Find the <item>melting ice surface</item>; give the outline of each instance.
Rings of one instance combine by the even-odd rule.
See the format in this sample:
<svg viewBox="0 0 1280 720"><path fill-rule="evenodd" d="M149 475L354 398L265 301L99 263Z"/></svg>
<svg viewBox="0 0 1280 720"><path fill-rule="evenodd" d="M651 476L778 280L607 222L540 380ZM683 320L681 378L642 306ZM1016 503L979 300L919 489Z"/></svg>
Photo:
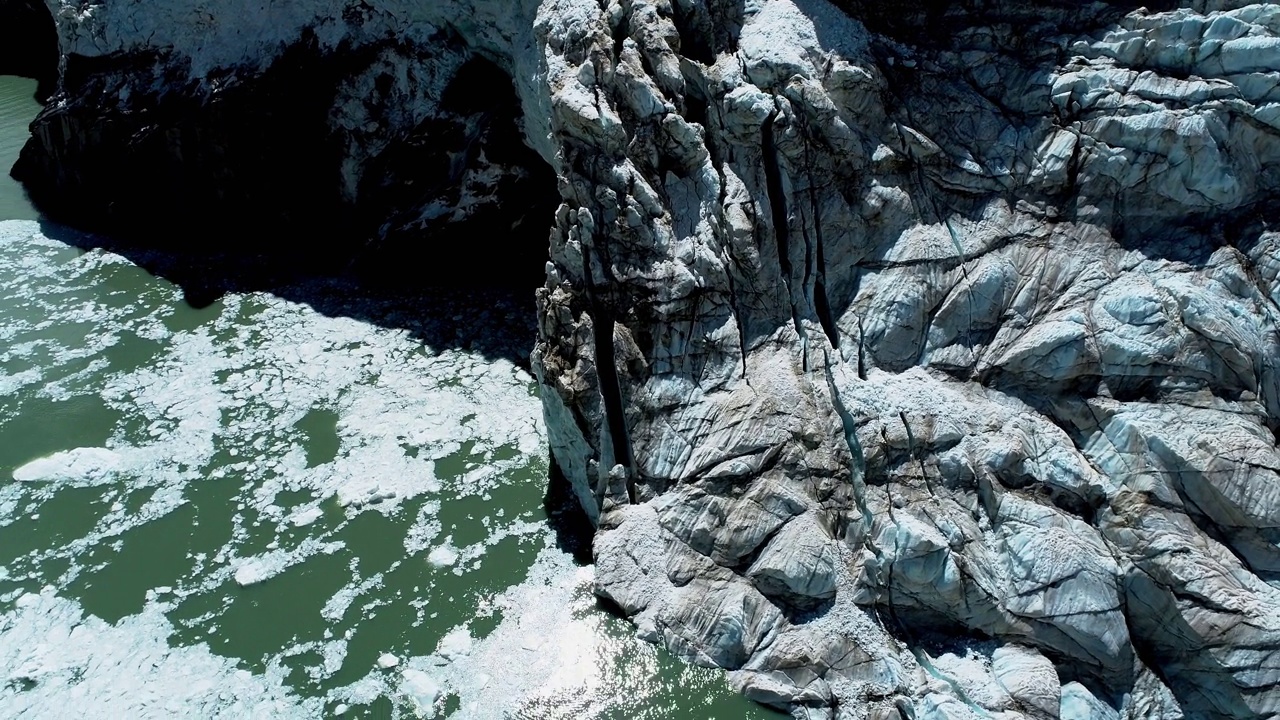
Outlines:
<svg viewBox="0 0 1280 720"><path fill-rule="evenodd" d="M203 310L184 304L180 290L107 251L77 249L46 236L34 221L0 221L0 717L318 717L322 715L485 718L696 717L742 718L766 713L731 693L718 672L687 667L633 637L628 626L597 609L590 592L591 571L558 547L544 510L546 468L544 432L532 377L510 361L467 350L466 338L433 348L432 318L456 313L481 318L468 332L484 333L486 323L520 324L523 307L466 298L370 309L353 297L348 311L323 315L308 306L265 294L229 294ZM371 324L353 318L399 316L402 322Z"/></svg>

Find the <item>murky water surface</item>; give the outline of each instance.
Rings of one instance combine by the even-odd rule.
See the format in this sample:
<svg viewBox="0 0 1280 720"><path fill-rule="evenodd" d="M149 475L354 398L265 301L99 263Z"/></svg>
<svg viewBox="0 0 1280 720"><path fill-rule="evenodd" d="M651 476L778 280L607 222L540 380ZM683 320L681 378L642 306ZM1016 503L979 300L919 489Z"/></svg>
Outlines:
<svg viewBox="0 0 1280 720"><path fill-rule="evenodd" d="M446 295L370 300L335 282L304 284L286 293L227 294L209 307L193 308L174 285L68 231L37 223L18 186L0 180L0 717L218 717L717 718L776 717L730 692L720 672L689 667L633 637L630 626L599 610L590 592L591 571L563 549L547 516L545 438L533 379L507 354L472 349L531 345L533 329L520 298ZM36 108L30 81L0 77L0 165L11 166Z"/></svg>
<svg viewBox="0 0 1280 720"><path fill-rule="evenodd" d="M9 171L28 135L27 126L40 109L34 98L37 83L33 80L0 75L0 219L21 219L34 220L39 216L27 202L20 185L9 176Z"/></svg>

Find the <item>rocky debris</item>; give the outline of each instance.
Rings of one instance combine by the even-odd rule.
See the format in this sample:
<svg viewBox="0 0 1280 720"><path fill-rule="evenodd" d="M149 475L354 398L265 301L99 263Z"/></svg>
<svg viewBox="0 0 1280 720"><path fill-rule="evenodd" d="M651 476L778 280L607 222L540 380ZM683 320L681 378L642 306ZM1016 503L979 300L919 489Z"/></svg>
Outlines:
<svg viewBox="0 0 1280 720"><path fill-rule="evenodd" d="M165 138L138 162L143 172L179 168L174 198L203 187L262 201L245 176L316 151L315 195L378 220L374 238L440 238L496 207L535 224L527 195L540 166L555 173L559 207L540 222L550 235L534 356L554 457L594 525L597 588L648 637L693 662L723 668L746 695L806 718L1262 718L1280 715L1280 411L1277 238L1270 221L1280 186L1280 7L1210 0L1158 3L889 3L876 0L529 0L517 3L318 0L244 10L195 0L62 3L55 8L65 69L56 101L37 121L23 176L76 207L116 178L88 160L121 137ZM295 57L333 70L294 149L258 155L298 116L253 92ZM267 123L214 114L191 126L154 108L210 107L240 86ZM476 67L507 77L516 99L485 106L488 88L457 80ZM234 127L262 134L249 151L213 152ZM507 113L529 150L507 146L503 126L473 123ZM453 191L463 179L493 201L485 206ZM111 206L89 202L88 221L111 216ZM132 173L121 191L151 188ZM247 207L214 193L219 209Z"/></svg>

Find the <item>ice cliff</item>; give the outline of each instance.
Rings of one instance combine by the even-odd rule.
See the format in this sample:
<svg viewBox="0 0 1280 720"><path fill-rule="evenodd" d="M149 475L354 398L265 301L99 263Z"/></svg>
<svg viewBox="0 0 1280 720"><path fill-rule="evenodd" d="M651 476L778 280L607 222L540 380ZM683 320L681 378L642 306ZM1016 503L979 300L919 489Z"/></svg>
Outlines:
<svg viewBox="0 0 1280 720"><path fill-rule="evenodd" d="M58 89L16 171L50 210L92 227L144 227L157 211L231 227L246 216L271 220L277 245L306 258L317 227L352 239L337 261L404 272L405 258L483 273L523 258L538 265L540 333L533 351L554 457L594 524L597 591L633 620L640 634L694 662L725 668L742 692L804 718L1272 718L1280 715L1280 232L1271 227L1280 191L1280 5L1201 0L1180 3L818 0L49 0L60 53Z"/></svg>

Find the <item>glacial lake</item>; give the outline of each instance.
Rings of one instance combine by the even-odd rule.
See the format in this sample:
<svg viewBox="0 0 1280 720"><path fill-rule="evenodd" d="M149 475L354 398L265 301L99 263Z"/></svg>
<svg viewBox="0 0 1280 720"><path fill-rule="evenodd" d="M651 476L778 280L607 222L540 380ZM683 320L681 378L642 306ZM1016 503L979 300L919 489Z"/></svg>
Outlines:
<svg viewBox="0 0 1280 720"><path fill-rule="evenodd" d="M575 557L556 499L548 500L545 432L534 380L521 364L534 339L531 297L486 292L371 298L338 281L301 280L279 292L228 292L210 304L191 306L178 286L141 268L166 260L102 249L113 246L42 221L7 174L37 110L31 80L0 78L0 383L0 717L145 717L766 718L782 717L733 694L720 671L690 667L633 636L632 626L599 609L591 592L592 568Z"/></svg>

